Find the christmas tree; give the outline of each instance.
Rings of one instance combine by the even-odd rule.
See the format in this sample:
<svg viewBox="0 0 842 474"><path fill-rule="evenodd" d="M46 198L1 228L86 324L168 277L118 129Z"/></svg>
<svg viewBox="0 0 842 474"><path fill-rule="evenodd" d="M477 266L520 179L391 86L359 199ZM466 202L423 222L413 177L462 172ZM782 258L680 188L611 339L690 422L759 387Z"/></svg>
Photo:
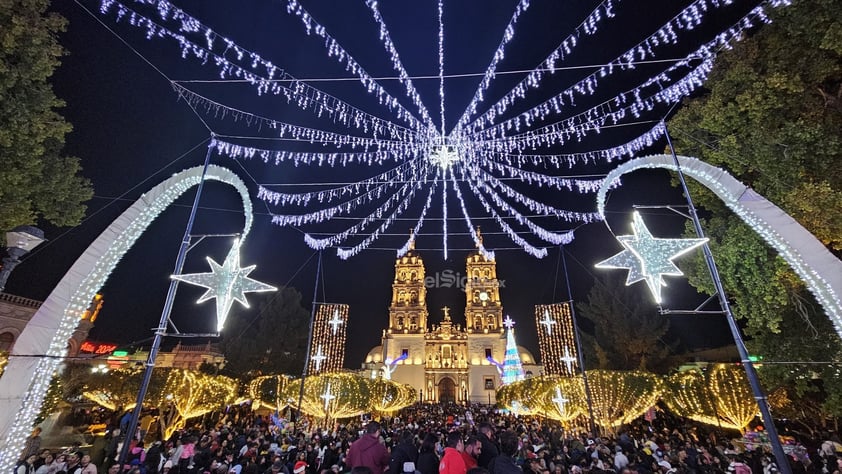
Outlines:
<svg viewBox="0 0 842 474"><path fill-rule="evenodd" d="M524 380L525 377L514 337L513 328L515 322L507 315L503 323L508 330L506 348L503 363L503 368L502 381L504 385L514 382Z"/></svg>

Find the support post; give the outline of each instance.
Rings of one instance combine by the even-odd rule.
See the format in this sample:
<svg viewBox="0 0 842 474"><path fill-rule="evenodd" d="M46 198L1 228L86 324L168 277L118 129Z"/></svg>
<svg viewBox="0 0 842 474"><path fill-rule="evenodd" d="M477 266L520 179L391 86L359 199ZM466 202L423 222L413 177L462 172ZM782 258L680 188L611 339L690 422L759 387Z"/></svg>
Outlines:
<svg viewBox="0 0 842 474"><path fill-rule="evenodd" d="M783 450L769 407L767 398L761 386L755 369L752 362L749 358L745 344L727 298L709 245L705 243L703 247L704 258L716 290L720 305L724 312L742 364L763 419L765 428L769 436L773 452L781 474L793 474L788 458ZM699 238L705 237L701 224L694 206L676 153L665 123L662 121L666 137L674 162L682 189L688 204L688 208L696 233Z"/></svg>
<svg viewBox="0 0 842 474"><path fill-rule="evenodd" d="M306 354L303 368L299 393L297 414L296 417L296 423L298 423L301 417L301 408L303 400L305 382L309 369L310 356L312 348L313 330L315 323L316 306L317 302L318 285L322 263L322 250L319 250L317 268L314 287L314 292L311 311Z"/></svg>

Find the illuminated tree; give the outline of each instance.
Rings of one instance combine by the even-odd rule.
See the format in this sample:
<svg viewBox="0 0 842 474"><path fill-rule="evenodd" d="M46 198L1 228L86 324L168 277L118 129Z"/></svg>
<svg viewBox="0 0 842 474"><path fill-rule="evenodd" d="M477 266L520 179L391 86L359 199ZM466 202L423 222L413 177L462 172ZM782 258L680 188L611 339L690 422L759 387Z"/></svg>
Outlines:
<svg viewBox="0 0 842 474"><path fill-rule="evenodd" d="M522 381L503 386L497 391L497 400L499 404L516 413L541 416L565 423L572 421L587 411L587 406L584 394L582 378L573 377L562 377L555 375L548 375L528 378Z"/></svg>
<svg viewBox="0 0 842 474"><path fill-rule="evenodd" d="M207 375L200 372L181 369L170 369L162 391L150 397L150 401L156 401L160 412L159 423L163 439L167 439L178 429L184 426L186 420L200 416L231 403L236 397L239 387L236 381L227 377Z"/></svg>
<svg viewBox="0 0 842 474"><path fill-rule="evenodd" d="M663 399L670 409L682 416L705 423L742 431L754 419L758 412L758 408L742 367L737 365L717 364L707 369L704 373L697 371L676 374L666 381L668 388L663 395Z"/></svg>
<svg viewBox="0 0 842 474"><path fill-rule="evenodd" d="M370 401L369 385L367 379L357 374L348 372L339 372L308 377L305 379L303 396L300 408L302 412L320 419L341 419L360 415L369 411ZM300 378L287 384L283 393L291 407L297 408L301 384Z"/></svg>
<svg viewBox="0 0 842 474"><path fill-rule="evenodd" d="M587 372L595 422L604 428L612 428L630 422L647 411L651 407L655 405L662 389L662 385L659 378L653 374L639 371L631 371L625 372L619 371L593 370Z"/></svg>
<svg viewBox="0 0 842 474"><path fill-rule="evenodd" d="M80 366L73 372L75 380L84 382L81 394L84 398L111 410L128 410L135 406L142 378L142 371L131 369L119 369L106 372L92 372L89 367ZM167 369L157 369L153 372L147 392L152 396L158 394L162 390L168 374ZM157 404L148 399L146 404Z"/></svg>
<svg viewBox="0 0 842 474"><path fill-rule="evenodd" d="M411 386L380 378L370 380L368 380L369 396L369 406L370 410L378 413L390 413L410 405L416 400L416 392Z"/></svg>
<svg viewBox="0 0 842 474"><path fill-rule="evenodd" d="M255 408L262 406L274 410L278 412L288 405L288 401L284 396L284 389L290 381L292 377L285 375L268 375L255 378L249 384L248 389L248 393L253 401Z"/></svg>

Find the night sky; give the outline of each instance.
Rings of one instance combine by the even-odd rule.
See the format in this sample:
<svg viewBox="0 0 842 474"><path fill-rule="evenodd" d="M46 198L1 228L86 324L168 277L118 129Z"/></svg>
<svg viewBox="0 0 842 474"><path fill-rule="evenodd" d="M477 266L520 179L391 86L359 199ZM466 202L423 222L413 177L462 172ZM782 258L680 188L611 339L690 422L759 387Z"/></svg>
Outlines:
<svg viewBox="0 0 842 474"><path fill-rule="evenodd" d="M169 80L218 79L215 67L182 57L172 40L146 40L142 31L99 14L99 2L56 1L53 8L69 19L68 30L60 39L69 52L53 79L55 91L68 105L62 112L75 129L67 138L66 153L79 157L96 193L84 222L72 230L43 226L50 241L36 250L13 272L5 291L43 301L83 250L140 195L174 173L203 163L209 133L271 137L271 132L201 112L195 114L174 92ZM192 189L158 218L119 265L101 291L106 302L89 338L123 344L148 339L158 320L194 193ZM300 21L278 0L178 2L174 3L220 33L277 64L297 78L318 79L351 77L326 54L319 38L306 35ZM415 220L397 222L372 249L344 262L332 248L323 253L323 286L318 299L351 305L346 367L358 367L368 350L379 343L380 329L387 325L396 248L401 246ZM449 0L445 2L445 75L469 75L445 80L446 123L454 123L472 96L485 70L517 3L512 1ZM466 197L473 221L481 226L487 247L497 250L498 276L506 282L501 293L505 312L516 320L518 341L538 356L533 306L571 299L556 247L541 261L516 249L470 195ZM332 232L350 226L353 221L339 221L297 229L273 226L269 212L278 212L255 198L256 222L241 253L242 265L258 264L251 277L277 286L290 285L300 290L307 305L312 301L317 258L303 241L303 232ZM603 21L596 35L585 37L563 66L590 66L560 72L526 99L533 104L570 85L647 36L691 2L662 1L614 2L615 17ZM435 1L380 1L381 10L408 74L433 78L413 80L433 118L438 121L437 9ZM599 2L565 2L536 0L520 21L500 71L532 70ZM363 1L305 2L304 6L373 77L395 77L378 38L378 29ZM258 184L285 183L284 191L297 192L313 188L289 184L347 182L379 172L360 165L334 169L268 165L257 159L239 161L213 154L212 163L231 168L243 178L255 197ZM621 250L604 222L581 225L554 221L553 230L577 229L566 254L573 301L583 301L598 271L592 265ZM442 259L441 205L433 205L417 245L430 275L447 270L464 273L464 260L473 247L452 189L448 197L449 259ZM629 174L609 196L608 221L615 233L629 233L630 212L635 205L683 204L683 198L670 184L666 171ZM335 128L271 95L258 96L251 85L230 83L184 83L192 89L229 106L304 126ZM239 233L244 218L234 188L210 182L205 188L193 234ZM193 304L205 289L181 284L172 317L181 331L209 332L214 328L214 303ZM679 44L663 50L659 58L679 58L733 22L758 2L738 2L733 6L709 14L704 24ZM671 317L672 335L688 345L703 346L727 341L727 327L717 317ZM329 80L309 83L370 113L389 119L391 115L355 81ZM428 292L431 324L441 320L441 307L448 305L457 324L463 321L464 293L452 287ZM561 194L526 186L520 191L562 208L586 212L595 210L594 195ZM571 145L560 153L613 147L653 124L611 130ZM187 257L185 273L207 271L206 254L221 262L230 244L226 238L202 241ZM683 229L684 219L662 209L643 209L648 227L658 237L677 237ZM704 300L678 278L670 278L663 307L690 310ZM630 89L664 65L641 66L605 82L604 94ZM488 105L523 78L523 74L500 75L489 91ZM554 172L573 175L604 175L614 164L603 163ZM384 79L382 85L414 111L396 80ZM262 295L250 294L250 316L256 317ZM582 100L583 109L604 99L604 95ZM266 148L297 145L253 140ZM661 153L666 143L657 143L650 152ZM649 119L657 120L667 110L656 110ZM418 205L405 215L417 216Z"/></svg>

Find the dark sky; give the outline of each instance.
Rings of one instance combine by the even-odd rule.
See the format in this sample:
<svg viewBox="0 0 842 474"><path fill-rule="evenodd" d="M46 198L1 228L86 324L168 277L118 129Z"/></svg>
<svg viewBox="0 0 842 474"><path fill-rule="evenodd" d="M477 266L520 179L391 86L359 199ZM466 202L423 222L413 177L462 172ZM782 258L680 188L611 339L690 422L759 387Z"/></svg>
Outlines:
<svg viewBox="0 0 842 474"><path fill-rule="evenodd" d="M67 138L66 153L80 157L96 192L84 223L70 230L45 227L49 240L12 273L7 292L43 300L85 248L140 195L177 171L203 163L209 127L218 133L271 137L270 132L202 113L196 114L174 93L169 81L218 78L215 67L184 58L172 40L146 40L142 31L99 14L98 1L57 1L53 8L69 19L68 31L60 39L69 52L53 79L56 93L68 103L63 113L75 129ZM105 305L90 338L123 343L146 339L158 321L193 195L192 190L158 218L118 266L103 289ZM298 78L346 78L350 76L326 54L319 39L305 34L299 19L286 13L285 2L277 0L179 2L175 4L245 48L256 51ZM399 221L372 249L344 262L331 249L324 252L323 291L327 301L350 304L347 367L358 367L368 349L379 343L380 329L386 326L395 253L414 221ZM513 1L448 0L445 4L445 74L484 73L517 2ZM518 250L498 250L498 276L507 282L502 294L505 312L518 322L518 341L538 355L532 305L568 300L565 276L559 266L559 248L550 248L548 257L538 260ZM241 254L242 265L258 264L251 276L276 286L291 285L302 291L306 302L312 301L316 257L304 243L302 230L273 226L266 204L255 199L256 223ZM664 1L614 2L614 18L603 20L596 35L581 38L581 44L563 66L587 66L607 62L653 32L689 2ZM521 19L500 71L528 70L536 66L599 2L565 2L536 0ZM436 2L380 1L381 10L406 70L413 76L438 76ZM305 7L373 77L395 77L363 1L304 2ZM346 182L378 173L378 169L359 166L341 169L277 166L256 160L237 162L215 154L211 162L229 167L242 176L255 196L258 184ZM473 247L451 190L448 207L450 257L445 261L441 250L441 205L433 205L417 245L431 275L446 270L464 273L464 259ZM592 265L621 250L604 222L579 226L566 254L573 300L583 301L598 271ZM665 171L627 175L621 188L610 194L608 220L615 232L627 233L633 205L682 204L681 195L671 188ZM300 125L337 129L271 95L258 96L249 84L190 84L191 88L227 105ZM242 230L242 209L232 188L214 183L206 185L193 234L233 233ZM757 2L740 3L708 14L702 26L659 54L662 59L681 57L733 22ZM182 331L210 331L214 321L214 303L192 304L204 289L181 285L172 317ZM728 329L716 318L672 317L672 335L697 346L720 341ZM357 82L331 80L310 83L383 119L391 117ZM584 98L573 114L631 87L664 68L668 61L615 75L593 98ZM480 81L476 75L445 80L446 123L455 123ZM562 208L586 212L595 210L594 195L555 193L529 186L517 188L526 194ZM652 123L607 131L555 152L584 151L612 147L650 127ZM463 321L464 294L455 289L439 289L429 292L431 322L441 320L440 306L449 305L456 322ZM206 239L188 255L185 272L206 272L205 254L221 262L229 245L224 239ZM596 70L592 66L557 73L524 102L534 104ZM685 222L664 210L643 210L650 228L656 236L678 237ZM514 248L471 197L465 196L474 221L482 226L488 248ZM665 294L665 308L690 309L704 299L673 277ZM438 78L414 81L433 119L438 122ZM501 75L488 92L490 104L524 75ZM597 164L546 173L604 175L614 164ZM344 221L303 228L309 232L333 232L353 223ZM386 79L382 84L412 110L397 81ZM573 229L577 224L547 224L554 230ZM294 145L263 141L266 148ZM666 110L655 110L649 120L665 115ZM254 309L262 296L250 294ZM666 144L657 143L651 152L661 152ZM289 193L306 189L285 187Z"/></svg>

